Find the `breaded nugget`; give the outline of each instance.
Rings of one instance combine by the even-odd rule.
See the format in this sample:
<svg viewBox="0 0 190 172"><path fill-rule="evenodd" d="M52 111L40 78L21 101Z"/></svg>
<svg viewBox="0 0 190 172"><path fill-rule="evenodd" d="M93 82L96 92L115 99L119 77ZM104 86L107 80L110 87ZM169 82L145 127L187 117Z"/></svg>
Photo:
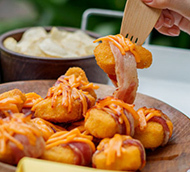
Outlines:
<svg viewBox="0 0 190 172"><path fill-rule="evenodd" d="M103 139L97 147L97 151L93 154L92 163L93 163L93 167L100 169L113 170L134 171L139 170L143 168L146 162L145 157L145 153L144 149L142 145L139 141L134 139L129 136L116 134L113 138L107 138Z"/></svg>
<svg viewBox="0 0 190 172"><path fill-rule="evenodd" d="M68 111L68 107L63 106L62 100L63 98L64 97L60 96L56 98L56 102L54 106L52 106L52 98L47 98L35 105L35 112L34 116L37 117L53 122L57 123L70 122L79 120L83 118L82 111L83 106L82 105L81 101L77 99L78 100L72 100L72 108L70 112Z"/></svg>
<svg viewBox="0 0 190 172"><path fill-rule="evenodd" d="M80 89L84 91L86 91L90 94L91 94L96 100L97 96L94 90L95 89L96 89L99 87L91 84L93 83L89 83L89 82L84 70L78 67L72 67L70 68L69 68L65 74L65 76L68 76L75 75L76 79L77 78L81 77L81 79L83 83L80 83L82 84L78 86L78 89ZM87 85L89 84L92 86L86 86L88 87L84 86Z"/></svg>
<svg viewBox="0 0 190 172"><path fill-rule="evenodd" d="M45 149L45 143L40 131L39 131L37 127L31 123L30 118L21 113L15 113L11 115L10 116L0 120L0 149L0 161L10 164L16 165L22 157L30 157L37 158L42 155Z"/></svg>
<svg viewBox="0 0 190 172"><path fill-rule="evenodd" d="M108 96L107 98L101 99L96 102L95 106L89 109L86 114L85 119L85 127L88 132L97 138L101 138L112 137L117 133L122 134L133 135L134 133L134 128L137 124L138 118L138 116L132 106L122 101L111 96Z"/></svg>
<svg viewBox="0 0 190 172"><path fill-rule="evenodd" d="M66 131L66 129L57 125L55 125L41 118L35 118L30 121L40 130L45 141L48 140L49 137L53 134L59 131Z"/></svg>
<svg viewBox="0 0 190 172"><path fill-rule="evenodd" d="M140 108L137 112L139 115L139 127L138 125L135 129L135 133L134 138L135 138L141 141L144 147L148 149L154 149L160 146L164 146L168 142L170 137L172 136L173 126L173 125L170 119L161 111L153 108L149 108L143 107L144 108Z"/></svg>
<svg viewBox="0 0 190 172"><path fill-rule="evenodd" d="M33 112L31 110L32 107L39 102L43 100L43 98L41 96L34 92L30 92L25 94L26 98L26 100L23 105L21 112L25 114L26 115L32 115L33 117Z"/></svg>
<svg viewBox="0 0 190 172"><path fill-rule="evenodd" d="M95 47L94 52L95 57L98 65L104 70L104 72L110 75L115 75L115 60L112 52L108 41L102 41L102 43L100 43Z"/></svg>
<svg viewBox="0 0 190 172"><path fill-rule="evenodd" d="M135 133L134 138L135 138L141 141L141 142L145 148L150 148L152 149L158 147L162 144L164 136L164 130L161 124L154 122L149 122L148 121L147 126L142 132L138 126L135 130Z"/></svg>
<svg viewBox="0 0 190 172"><path fill-rule="evenodd" d="M116 133L121 131L118 131L118 125L114 118L108 113L100 109L95 108L91 108L88 112L89 115L87 119L86 117L85 127L90 133L91 134L97 138L102 138L111 137Z"/></svg>
<svg viewBox="0 0 190 172"><path fill-rule="evenodd" d="M95 150L95 147L92 141L92 137L80 133L80 132L77 128L70 131L66 131L58 132L54 134L47 140L46 145L46 149L44 153L41 157L42 159L59 162L65 163L85 166L90 165L92 156Z"/></svg>
<svg viewBox="0 0 190 172"><path fill-rule="evenodd" d="M84 116L88 108L92 107L94 104L96 100L96 95L93 89L97 88L93 84L86 81L86 77L84 71L80 71L83 69L77 68L77 70L73 69L72 70L72 71L69 69L71 75L68 76L64 75L58 78L58 79L54 85L54 86L49 89L46 98L33 106L32 110L36 112L33 116L42 118L49 121L59 123L68 122L72 122L77 121L83 119ZM67 74L68 75L69 71Z"/></svg>
<svg viewBox="0 0 190 172"><path fill-rule="evenodd" d="M2 118L4 115L4 117L10 115L6 112L10 111L9 112L11 111L12 113L16 113L20 112L22 108L25 101L26 101L26 97L24 93L23 93L18 89L15 89L8 91L1 94L0 95L0 110L2 114Z"/></svg>
<svg viewBox="0 0 190 172"><path fill-rule="evenodd" d="M115 75L115 59L111 49L109 41L105 40L104 40L94 49L94 53L97 63L104 71L106 73L109 75ZM140 62L137 62L137 68L143 69L144 68L148 68L152 63L152 55L150 51L149 51L145 48L141 46L135 45L134 52L135 52L139 55L140 59Z"/></svg>

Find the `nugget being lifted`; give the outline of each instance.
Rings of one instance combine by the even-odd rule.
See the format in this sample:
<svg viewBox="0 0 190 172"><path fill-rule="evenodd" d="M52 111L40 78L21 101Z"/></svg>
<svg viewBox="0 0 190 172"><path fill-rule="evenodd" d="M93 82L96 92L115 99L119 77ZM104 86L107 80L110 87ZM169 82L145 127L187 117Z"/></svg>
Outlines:
<svg viewBox="0 0 190 172"><path fill-rule="evenodd" d="M59 77L54 86L49 89L46 98L33 106L32 109L35 113L34 115L35 117L39 117L49 121L59 123L68 122L72 122L77 121L81 119L85 116L87 109L93 106L95 102L96 98L96 93L95 95L94 89L99 88L91 83L89 83L84 72L81 68L70 68L65 75Z"/></svg>
<svg viewBox="0 0 190 172"><path fill-rule="evenodd" d="M145 151L143 145L138 140L134 139L129 136L116 134L113 138L107 138L103 139L97 147L97 151L93 154L92 163L93 163L93 167L100 169L114 170L135 171L142 169L145 165L146 162L145 157Z"/></svg>
<svg viewBox="0 0 190 172"><path fill-rule="evenodd" d="M147 50L141 46L138 46L134 44L128 39L123 37L123 36L119 34L115 36L111 35L97 39L95 42L102 41L95 49L94 54L96 58L97 63L108 75L117 89L114 93L114 96L126 102L127 103L133 103L135 99L138 85L137 67L138 68L147 68L151 65L152 61L152 54Z"/></svg>

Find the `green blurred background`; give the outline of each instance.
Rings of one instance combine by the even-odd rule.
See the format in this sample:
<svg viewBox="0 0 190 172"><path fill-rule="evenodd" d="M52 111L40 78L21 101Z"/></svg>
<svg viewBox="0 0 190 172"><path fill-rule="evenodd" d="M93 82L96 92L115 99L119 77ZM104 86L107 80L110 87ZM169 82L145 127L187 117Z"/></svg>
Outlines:
<svg viewBox="0 0 190 172"><path fill-rule="evenodd" d="M127 0L0 0L0 34L13 29L31 26L64 26L80 28L81 26L82 15L85 10L91 8L107 9L112 10L123 11L126 1ZM117 18L97 16L90 16L89 19L87 30L93 31L101 35L115 34L119 33L121 21L121 18ZM179 37L170 37L159 34L156 30L153 30L151 35L150 44L166 46L189 49L190 47L190 36L182 31Z"/></svg>

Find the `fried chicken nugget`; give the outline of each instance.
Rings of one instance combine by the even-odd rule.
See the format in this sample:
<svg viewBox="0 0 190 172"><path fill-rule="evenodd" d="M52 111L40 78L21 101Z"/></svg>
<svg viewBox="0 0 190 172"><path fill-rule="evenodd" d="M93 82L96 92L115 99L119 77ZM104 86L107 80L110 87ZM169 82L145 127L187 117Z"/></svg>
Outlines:
<svg viewBox="0 0 190 172"><path fill-rule="evenodd" d="M112 51L110 47L110 44L108 40L102 40L102 42L94 49L94 53L97 63L104 71L106 73L109 75L115 75L115 59L113 55ZM136 52L140 58L140 60L141 61L137 62L137 68L143 69L144 68L148 68L152 63L152 55L150 51L149 51L145 48L141 46L137 45L135 45L134 50L134 52ZM100 39L101 41L101 38Z"/></svg>
<svg viewBox="0 0 190 172"><path fill-rule="evenodd" d="M16 165L22 157L30 157L37 158L42 155L45 149L45 142L41 134L40 130L30 122L30 117L25 115L21 113L15 113L10 115L10 116L0 120L0 161L3 162L14 165Z"/></svg>
<svg viewBox="0 0 190 172"><path fill-rule="evenodd" d="M41 96L34 92L30 92L25 94L26 98L26 100L23 105L21 112L25 114L26 115L32 115L33 117L33 112L31 110L32 107L39 102L43 100L43 98Z"/></svg>
<svg viewBox="0 0 190 172"><path fill-rule="evenodd" d="M138 116L132 106L122 101L111 96L108 96L107 98L101 99L96 102L95 106L89 109L86 114L85 119L85 127L87 131L88 132L97 138L101 138L112 137L117 133L122 134L133 135L134 133L134 129L137 124L138 118Z"/></svg>
<svg viewBox="0 0 190 172"><path fill-rule="evenodd" d="M135 128L135 133L134 138L140 140L144 147L148 149L154 149L160 146L162 146L166 145L170 138L171 138L173 129L173 125L170 119L161 111L153 108L149 108L143 107L144 108L140 108L137 112L139 115L139 120L140 120L139 124L140 125Z"/></svg>
<svg viewBox="0 0 190 172"><path fill-rule="evenodd" d="M85 83L89 83L88 79L84 71L85 70L80 69L82 68L76 67L73 67L69 68L67 72L66 71L65 76L69 76L74 74L76 77L76 78L81 77L81 80L85 82ZM88 91L86 92L90 93L96 100L97 96L95 92L93 87L83 87L83 89L82 87L83 91ZM80 90L80 87L79 88Z"/></svg>
<svg viewBox="0 0 190 172"><path fill-rule="evenodd" d="M68 76L64 75L60 77L59 77L54 86L49 89L46 98L33 106L32 110L36 112L33 116L42 118L48 121L55 122L55 123L72 122L80 120L83 118L88 108L92 107L94 104L96 100L96 95L93 89L99 88L90 83L87 81L84 71L82 73L82 69L78 68L74 68L76 69L69 70L67 73Z"/></svg>
<svg viewBox="0 0 190 172"><path fill-rule="evenodd" d="M0 109L1 117L4 117L9 116L9 113L6 112L10 111L13 113L17 113L20 112L22 108L25 101L26 101L26 97L24 93L23 93L18 89L15 89L8 91L1 94L0 95Z"/></svg>
<svg viewBox="0 0 190 172"><path fill-rule="evenodd" d="M80 132L77 128L70 131L66 131L58 132L54 134L47 140L46 145L46 149L44 153L41 158L47 160L65 163L79 165L86 166L90 165L93 153L94 153L95 149L94 143L90 140L92 140L92 136L85 135L80 133Z"/></svg>
<svg viewBox="0 0 190 172"><path fill-rule="evenodd" d="M31 122L40 130L45 141L47 141L50 136L55 133L61 131L66 131L66 129L60 126L56 125L53 124L47 121L42 119L43 118L33 118L35 119L31 119Z"/></svg>
<svg viewBox="0 0 190 172"><path fill-rule="evenodd" d="M146 161L145 152L143 145L137 140L130 137L130 136L115 134L113 138L107 138L103 139L97 147L97 151L93 154L92 160L93 166L94 167L99 169L114 170L134 171L142 169L145 165Z"/></svg>

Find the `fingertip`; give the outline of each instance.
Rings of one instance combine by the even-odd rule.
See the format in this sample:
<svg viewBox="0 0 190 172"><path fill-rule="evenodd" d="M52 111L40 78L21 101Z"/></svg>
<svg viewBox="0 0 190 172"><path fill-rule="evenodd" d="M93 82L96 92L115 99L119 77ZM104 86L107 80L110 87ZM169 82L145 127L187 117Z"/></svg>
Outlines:
<svg viewBox="0 0 190 172"><path fill-rule="evenodd" d="M164 25L167 27L172 27L174 24L174 17L170 12L169 10L165 9L166 10L162 10L162 14L164 19Z"/></svg>
<svg viewBox="0 0 190 172"><path fill-rule="evenodd" d="M162 34L169 36L179 36L180 32L180 29L176 26L174 25L173 27L169 28L164 26L158 29L155 29Z"/></svg>
<svg viewBox="0 0 190 172"><path fill-rule="evenodd" d="M177 26L173 26L175 27L168 28L168 33L172 36L179 36L180 32L180 30Z"/></svg>
<svg viewBox="0 0 190 172"><path fill-rule="evenodd" d="M164 19L163 15L161 15L156 23L155 27L156 29L160 29L163 25L164 23Z"/></svg>

